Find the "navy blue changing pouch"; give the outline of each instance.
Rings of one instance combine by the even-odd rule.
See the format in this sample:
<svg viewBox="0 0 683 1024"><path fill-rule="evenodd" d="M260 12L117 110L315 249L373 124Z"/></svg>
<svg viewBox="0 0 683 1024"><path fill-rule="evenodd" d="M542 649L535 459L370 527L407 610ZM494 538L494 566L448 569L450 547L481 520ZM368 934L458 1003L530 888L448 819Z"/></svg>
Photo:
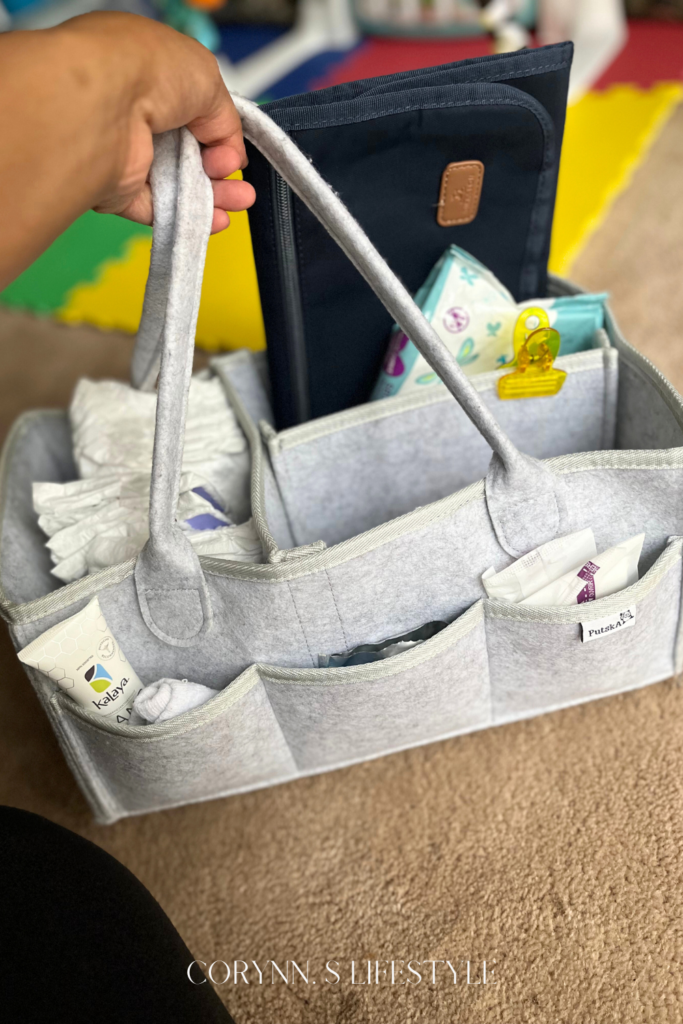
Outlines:
<svg viewBox="0 0 683 1024"><path fill-rule="evenodd" d="M455 242L491 268L518 300L545 294L547 265L572 50L571 42L356 82L272 102L263 108L296 142L335 189L406 287L414 294L446 247ZM244 177L255 185L258 200L249 214L265 323L276 422L279 429L368 401L384 355L391 326L390 316L326 231L252 146L248 146L249 164ZM448 164L480 160L484 168L478 211L470 223L443 227L436 221L442 177Z"/></svg>

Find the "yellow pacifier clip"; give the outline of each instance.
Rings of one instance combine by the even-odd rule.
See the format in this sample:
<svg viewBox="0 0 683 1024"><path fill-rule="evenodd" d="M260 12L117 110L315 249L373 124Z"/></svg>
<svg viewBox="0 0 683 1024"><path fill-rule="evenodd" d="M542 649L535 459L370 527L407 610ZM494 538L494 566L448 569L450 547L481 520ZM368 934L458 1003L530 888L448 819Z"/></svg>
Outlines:
<svg viewBox="0 0 683 1024"><path fill-rule="evenodd" d="M545 397L557 394L564 384L567 372L553 368L553 363L559 352L561 339L559 333L549 326L548 312L540 307L529 307L522 312L516 321L513 338L514 358L503 367L518 367L515 371L498 379L498 395L501 400L535 397Z"/></svg>

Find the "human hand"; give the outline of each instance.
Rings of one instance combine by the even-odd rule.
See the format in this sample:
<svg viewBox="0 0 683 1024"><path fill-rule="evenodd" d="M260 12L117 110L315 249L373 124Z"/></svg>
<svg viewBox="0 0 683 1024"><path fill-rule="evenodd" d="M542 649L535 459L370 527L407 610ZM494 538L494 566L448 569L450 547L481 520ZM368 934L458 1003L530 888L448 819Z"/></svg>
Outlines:
<svg viewBox="0 0 683 1024"><path fill-rule="evenodd" d="M203 146L202 162L214 188L213 231L220 231L230 223L227 211L245 210L253 203L256 194L248 182L222 180L247 163L240 121L220 75L214 56L198 43L150 19L118 12L98 12L77 17L50 29L0 33L0 248L0 289L4 288L87 209L117 214L147 225L153 222L153 207L148 178L153 156L153 134L187 125Z"/></svg>
<svg viewBox="0 0 683 1024"><path fill-rule="evenodd" d="M98 212L117 214L142 224L151 224L153 220L152 197L148 180L153 154L152 135L186 125L203 146L202 157L205 170L212 181L214 196L213 232L222 231L231 222L227 211L243 211L254 203L255 193L251 184L238 180L223 180L247 164L240 119L221 76L214 56L202 45L166 26L146 18L110 12L82 16L64 24L61 29L77 35L88 34L93 47L116 55L117 73L130 76L128 117L124 117L124 143L118 164L94 209Z"/></svg>

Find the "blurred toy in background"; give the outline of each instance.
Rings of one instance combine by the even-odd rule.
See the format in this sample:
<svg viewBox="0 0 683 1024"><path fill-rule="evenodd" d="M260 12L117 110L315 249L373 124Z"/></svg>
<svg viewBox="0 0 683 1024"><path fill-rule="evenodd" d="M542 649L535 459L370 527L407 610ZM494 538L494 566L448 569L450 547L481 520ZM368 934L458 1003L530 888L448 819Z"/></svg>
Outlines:
<svg viewBox="0 0 683 1024"><path fill-rule="evenodd" d="M483 8L480 15L480 21L483 27L493 35L494 51L498 53L509 52L524 48L530 44L531 39L527 26L535 19L535 4L530 5L527 0L490 0Z"/></svg>
<svg viewBox="0 0 683 1024"><path fill-rule="evenodd" d="M197 40L214 53L220 49L221 41L220 34L211 16L218 9L223 6L224 0L179 0L152 0L154 8L158 13L162 21L177 30Z"/></svg>
<svg viewBox="0 0 683 1024"><path fill-rule="evenodd" d="M590 89L624 46L628 33L623 0L539 0L538 39L541 44L548 44L568 39L574 40L575 50L570 80L569 103L575 102Z"/></svg>
<svg viewBox="0 0 683 1024"><path fill-rule="evenodd" d="M71 17L99 9L104 5L96 0L1 0L8 16L4 29L36 29L52 27Z"/></svg>
<svg viewBox="0 0 683 1024"><path fill-rule="evenodd" d="M2 12L0 10L0 30L10 30L41 29L53 27L72 17L98 10L107 10L127 12L155 18L154 11L148 0L0 0L0 8L4 7L8 15L8 22L3 26Z"/></svg>
<svg viewBox="0 0 683 1024"><path fill-rule="evenodd" d="M220 34L209 12L222 5L226 0L0 0L0 32L12 29L40 29L52 27L74 16L97 10L109 10L124 11L162 20L179 31L196 39L215 53L220 47Z"/></svg>
<svg viewBox="0 0 683 1024"><path fill-rule="evenodd" d="M570 103L577 99L587 91L623 47L627 37L626 19L623 0L487 0L353 0L358 22L366 34L409 38L475 36L490 33L493 38L493 50L499 53L517 50L533 44L529 30L536 28L537 43L546 44L572 39L576 47L570 85ZM633 6L671 11L683 9L683 0L629 0Z"/></svg>
<svg viewBox="0 0 683 1024"><path fill-rule="evenodd" d="M285 27L271 41L241 58L231 59L228 53L219 55L219 67L228 88L252 99L260 99L275 84L309 61L322 55L331 53L346 54L361 40L354 15L352 0L230 0L217 16L219 22L233 25L255 23L255 17L262 26L268 16L277 15L283 21L271 23L271 27ZM291 7L292 17L291 27L287 28L287 7Z"/></svg>
<svg viewBox="0 0 683 1024"><path fill-rule="evenodd" d="M507 35L508 43L507 49L518 49L528 44L529 36L526 30L535 23L537 0L494 0L485 4L475 0L354 0L356 15L362 30L373 35L420 37L474 36L493 32L496 37L500 34Z"/></svg>
<svg viewBox="0 0 683 1024"><path fill-rule="evenodd" d="M570 102L584 94L625 44L627 33L623 0L0 0L0 28L47 28L71 17L95 9L125 10L157 18L197 40L217 54L222 49L220 27L269 25L284 31L266 45L233 64L224 53L220 58L221 70L228 87L255 99L296 67L320 53L350 50L359 40L359 30L368 35L425 39L492 35L494 52L509 52L532 45L531 30L535 28L538 42L542 44L572 39L576 46L570 86ZM628 12L673 19L683 17L683 0L627 0Z"/></svg>

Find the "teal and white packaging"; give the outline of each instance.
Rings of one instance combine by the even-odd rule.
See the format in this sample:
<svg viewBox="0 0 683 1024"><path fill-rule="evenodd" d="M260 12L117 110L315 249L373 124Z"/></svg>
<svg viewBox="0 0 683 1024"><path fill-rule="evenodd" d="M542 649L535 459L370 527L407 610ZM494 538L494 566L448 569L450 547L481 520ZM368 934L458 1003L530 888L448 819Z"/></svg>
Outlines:
<svg viewBox="0 0 683 1024"><path fill-rule="evenodd" d="M562 356L592 348L594 332L603 326L606 294L568 296L528 300L518 304L510 293L491 271L463 249L453 245L447 249L415 296L416 303L467 374L472 375L497 370L513 359L513 332L520 314L531 307L540 307L548 312L549 325L560 332ZM442 383L400 327L394 326L386 357L370 400L376 400ZM537 318L528 325L530 330L539 325Z"/></svg>

